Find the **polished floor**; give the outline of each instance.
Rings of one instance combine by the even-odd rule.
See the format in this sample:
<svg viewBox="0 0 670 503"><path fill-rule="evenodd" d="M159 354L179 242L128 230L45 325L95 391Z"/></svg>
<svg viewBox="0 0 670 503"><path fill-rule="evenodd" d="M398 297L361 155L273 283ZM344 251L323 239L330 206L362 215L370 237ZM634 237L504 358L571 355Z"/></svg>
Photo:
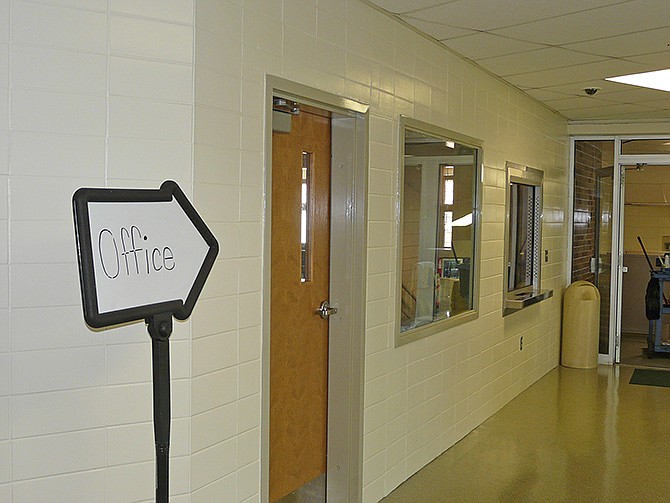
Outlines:
<svg viewBox="0 0 670 503"><path fill-rule="evenodd" d="M670 369L670 353L654 353L650 359L648 356L647 345L647 337L643 334L623 333L621 339L620 363L623 365L631 365L637 367L656 367Z"/></svg>
<svg viewBox="0 0 670 503"><path fill-rule="evenodd" d="M549 373L449 450L403 484L382 501L386 503L551 502L670 502L670 388L628 384L634 368L630 366L600 367L594 370L576 370L559 367Z"/></svg>
<svg viewBox="0 0 670 503"><path fill-rule="evenodd" d="M276 503L325 503L326 499L326 475L324 474L306 484L295 491L279 499Z"/></svg>

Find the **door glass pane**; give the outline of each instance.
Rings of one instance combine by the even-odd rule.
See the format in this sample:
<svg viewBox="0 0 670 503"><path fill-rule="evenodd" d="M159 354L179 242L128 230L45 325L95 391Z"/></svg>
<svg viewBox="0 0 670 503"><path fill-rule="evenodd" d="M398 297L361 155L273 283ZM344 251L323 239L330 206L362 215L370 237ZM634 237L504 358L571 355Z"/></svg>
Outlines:
<svg viewBox="0 0 670 503"><path fill-rule="evenodd" d="M670 154L670 138L664 139L630 139L622 140L621 145L621 154L630 155L659 154Z"/></svg>
<svg viewBox="0 0 670 503"><path fill-rule="evenodd" d="M574 163L574 200L572 266L572 281L583 280L589 281L596 285L600 293L601 302L600 323L599 354L609 354L610 289L613 263L611 259L613 225L612 216L613 210L614 140L580 140L575 142Z"/></svg>
<svg viewBox="0 0 670 503"><path fill-rule="evenodd" d="M311 206L310 201L311 195L312 153L306 152L302 152L301 185L301 213L300 217L301 227L300 233L301 239L301 282L309 282L311 279L311 267L312 263L311 256Z"/></svg>

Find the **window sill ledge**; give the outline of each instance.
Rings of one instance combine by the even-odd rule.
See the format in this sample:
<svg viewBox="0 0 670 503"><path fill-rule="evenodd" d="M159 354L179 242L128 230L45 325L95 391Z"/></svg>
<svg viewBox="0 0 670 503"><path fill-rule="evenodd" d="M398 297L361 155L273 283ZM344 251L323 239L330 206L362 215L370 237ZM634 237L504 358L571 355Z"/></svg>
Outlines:
<svg viewBox="0 0 670 503"><path fill-rule="evenodd" d="M505 316L519 311L523 309L553 296L553 290L532 290L534 291L510 292L506 295L503 312L503 316Z"/></svg>

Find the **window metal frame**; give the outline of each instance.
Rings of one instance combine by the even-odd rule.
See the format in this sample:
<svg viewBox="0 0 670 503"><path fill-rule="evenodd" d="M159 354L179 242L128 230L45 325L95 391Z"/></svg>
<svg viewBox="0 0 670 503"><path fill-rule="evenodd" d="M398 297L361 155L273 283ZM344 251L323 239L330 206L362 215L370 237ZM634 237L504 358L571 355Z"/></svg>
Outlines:
<svg viewBox="0 0 670 503"><path fill-rule="evenodd" d="M398 168L398 178L396 212L396 218L399 225L396 264L396 286L395 343L396 347L418 340L448 329L474 320L479 317L479 287L481 250L481 206L483 158L483 142L478 139L436 126L410 117L400 115L399 119ZM473 200L473 244L472 249L470 281L470 293L472 300L472 308L456 315L431 322L421 326L401 332L402 272L403 201L404 195L405 145L405 132L408 129L419 133L454 141L475 149L477 154L473 183L474 187Z"/></svg>
<svg viewBox="0 0 670 503"><path fill-rule="evenodd" d="M507 182L506 189L505 248L505 272L503 276L503 316L505 316L553 296L553 290L541 290L542 243L543 201L543 181L544 173L538 169L508 161L506 165ZM532 233L533 238L531 262L532 266L531 283L515 289L511 276L514 272L517 263L516 258L511 256L512 243L516 243L517 239L516 231L517 223L516 205L513 205L514 191L514 185L522 185L534 187L532 205L533 212ZM519 248L515 244L514 249Z"/></svg>

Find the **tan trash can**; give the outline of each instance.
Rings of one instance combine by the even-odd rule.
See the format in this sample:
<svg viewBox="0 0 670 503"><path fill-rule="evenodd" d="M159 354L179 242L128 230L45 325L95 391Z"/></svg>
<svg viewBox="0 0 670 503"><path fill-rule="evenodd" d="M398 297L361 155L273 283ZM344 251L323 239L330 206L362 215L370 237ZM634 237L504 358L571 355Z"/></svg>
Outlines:
<svg viewBox="0 0 670 503"><path fill-rule="evenodd" d="M596 286L587 281L577 281L569 285L564 294L563 311L563 321L561 355L561 365L566 367L582 369L596 368L598 364L598 357L600 314L600 294Z"/></svg>

